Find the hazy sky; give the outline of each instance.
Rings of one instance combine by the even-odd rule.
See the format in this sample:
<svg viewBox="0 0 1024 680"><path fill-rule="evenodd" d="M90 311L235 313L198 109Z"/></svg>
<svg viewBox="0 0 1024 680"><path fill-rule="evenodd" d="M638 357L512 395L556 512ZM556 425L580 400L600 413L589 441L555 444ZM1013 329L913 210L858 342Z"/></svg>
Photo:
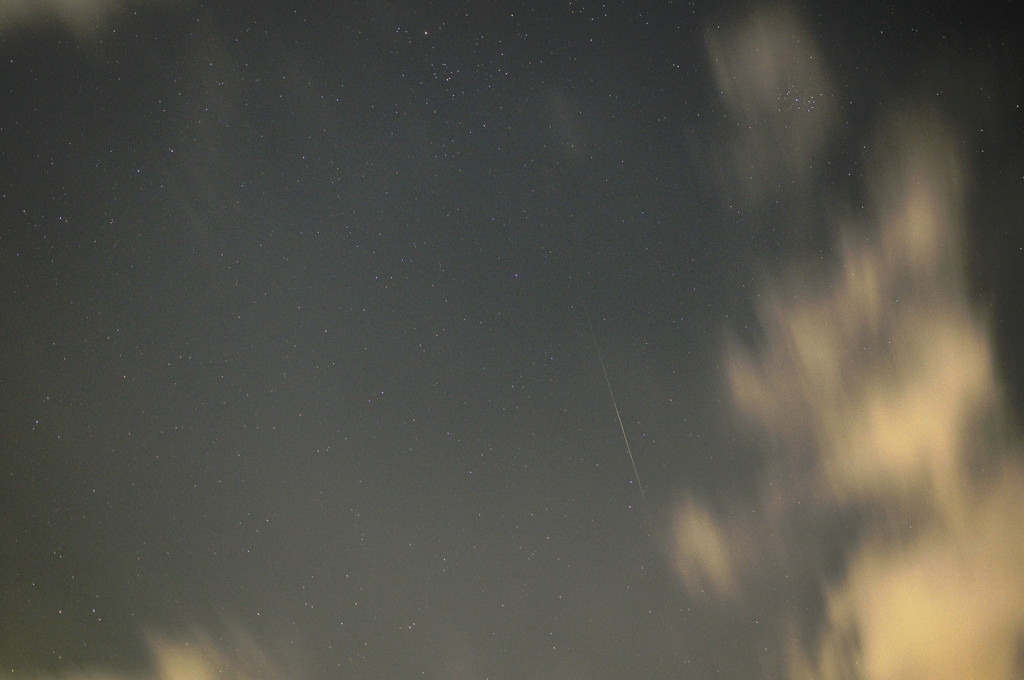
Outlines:
<svg viewBox="0 0 1024 680"><path fill-rule="evenodd" d="M356 2L333 3L52 2L0 5L0 670L14 678L87 672L170 680L229 670L244 678L862 678L1019 677L1024 618L1024 481L1019 418L1024 402L1024 169L1022 53L1007 2L974 16L911 3L792 4Z"/></svg>

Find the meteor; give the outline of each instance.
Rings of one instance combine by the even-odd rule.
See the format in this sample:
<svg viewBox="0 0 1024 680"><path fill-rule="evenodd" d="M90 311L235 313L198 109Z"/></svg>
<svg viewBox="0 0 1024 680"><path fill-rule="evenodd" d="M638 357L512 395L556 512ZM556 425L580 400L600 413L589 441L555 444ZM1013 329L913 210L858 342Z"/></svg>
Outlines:
<svg viewBox="0 0 1024 680"><path fill-rule="evenodd" d="M603 375L608 391L625 444L626 449L643 502L646 507L646 495L643 488L635 461L621 417L607 371L596 333L594 329L586 302L582 300L584 311L601 367Z"/></svg>

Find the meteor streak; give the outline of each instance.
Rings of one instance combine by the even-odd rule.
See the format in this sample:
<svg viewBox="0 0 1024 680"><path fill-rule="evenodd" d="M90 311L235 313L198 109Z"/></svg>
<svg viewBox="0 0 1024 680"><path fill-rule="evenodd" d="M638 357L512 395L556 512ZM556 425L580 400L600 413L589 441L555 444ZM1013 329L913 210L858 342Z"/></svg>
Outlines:
<svg viewBox="0 0 1024 680"><path fill-rule="evenodd" d="M635 478L645 505L646 507L646 495L643 488L635 461L621 417L607 371L596 333L594 329L588 309L585 300L583 300L583 305L588 324L602 370L602 372L616 416L625 444L626 450L633 469Z"/></svg>

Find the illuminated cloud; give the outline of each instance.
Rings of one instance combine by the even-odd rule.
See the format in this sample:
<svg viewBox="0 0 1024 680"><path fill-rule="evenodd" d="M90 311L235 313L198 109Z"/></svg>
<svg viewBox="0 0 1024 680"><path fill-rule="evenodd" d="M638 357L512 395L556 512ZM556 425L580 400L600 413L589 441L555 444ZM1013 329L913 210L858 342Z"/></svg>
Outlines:
<svg viewBox="0 0 1024 680"><path fill-rule="evenodd" d="M266 651L252 638L236 630L229 638L229 644L219 644L205 634L197 633L187 639L154 637L150 640L158 680L212 680L216 678L231 677L239 680L260 679L274 680L287 677L269 658Z"/></svg>
<svg viewBox="0 0 1024 680"><path fill-rule="evenodd" d="M815 678L845 677L836 671L854 661L864 677L869 679L950 680L965 678L1001 679L1020 678L1018 649L1024 625L1024 518L1018 510L1024 505L1024 480L1020 470L1008 465L1000 478L985 486L966 509L964 520L952 527L933 521L908 543L895 546L873 535L853 557L847 578L828 594L828 625L822 632L818 647ZM858 649L848 649L845 642L858 639ZM807 667L806 659L796 663Z"/></svg>
<svg viewBox="0 0 1024 680"><path fill-rule="evenodd" d="M691 500L677 512L673 526L674 554L675 566L688 591L694 594L704 594L711 589L709 595L732 596L737 592L733 571L733 560L729 552L729 543L722 529L710 513L703 507Z"/></svg>
<svg viewBox="0 0 1024 680"><path fill-rule="evenodd" d="M968 305L959 256L960 177L955 168L955 149L943 131L925 121L897 123L898 135L909 148L880 172L887 180L883 197L876 189L877 235L847 236L833 281L798 284L774 291L760 312L766 344L756 355L734 350L727 365L730 387L741 412L790 450L814 451L817 472L838 502L919 501L941 505L946 513L959 513L968 454L966 445L997 399L990 346L984 326Z"/></svg>
<svg viewBox="0 0 1024 680"><path fill-rule="evenodd" d="M61 25L80 37L88 36L103 28L111 18L133 5L152 4L154 0L5 0L0 5L0 35L15 29L44 24L56 24Z"/></svg>
<svg viewBox="0 0 1024 680"><path fill-rule="evenodd" d="M761 200L778 185L803 182L815 174L817 162L824 148L836 114L832 88L814 42L792 13L784 9L772 8L754 13L732 30L718 30L707 33L707 45L717 85L735 127L726 151L731 156L731 167L726 170L746 188L752 201Z"/></svg>
<svg viewBox="0 0 1024 680"><path fill-rule="evenodd" d="M150 637L149 644L152 660L152 673L141 676L142 680L222 680L226 678L237 680L292 680L296 677L294 672L287 673L270 659L265 649L252 638L235 628L217 641L207 634L198 632L182 637L155 635ZM81 673L58 676L60 680L134 680L124 675L97 672L85 674ZM22 680L44 680L39 676L33 675Z"/></svg>
<svg viewBox="0 0 1024 680"><path fill-rule="evenodd" d="M873 148L884 150L869 170L870 224L849 224L842 230L835 269L823 277L797 272L771 285L759 312L763 335L756 348L733 345L727 353L726 374L736 408L754 432L772 444L762 495L751 502L754 512L730 512L729 517L768 517L768 534L787 536L783 551L790 567L828 548L840 556L841 566L812 568L824 609L814 619L814 632L787 644L789 678L892 680L975 678L1006 680L1024 675L1020 654L1024 629L1024 483L1017 433L1005 431L1006 411L985 318L971 306L961 252L966 185L955 137L928 113L907 112L886 122ZM685 502L676 520L675 561L688 592L701 597L708 582L731 600L743 600L736 583L774 578L749 552L739 553L728 537L757 535L711 515L694 501ZM781 34L756 17L734 40L710 43L724 97L739 117L755 122L767 114L780 58L772 36ZM808 514L842 518L842 537L826 521L814 522ZM799 154L825 139L815 126ZM755 156L766 149L755 135L749 139ZM817 526L818 532L803 536L792 527ZM817 63L804 81L817 81Z"/></svg>

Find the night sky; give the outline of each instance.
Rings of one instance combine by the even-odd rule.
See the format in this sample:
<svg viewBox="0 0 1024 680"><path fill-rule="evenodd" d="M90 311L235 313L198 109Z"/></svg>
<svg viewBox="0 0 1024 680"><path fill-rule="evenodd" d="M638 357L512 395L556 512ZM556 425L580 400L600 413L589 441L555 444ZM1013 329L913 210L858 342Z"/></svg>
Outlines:
<svg viewBox="0 0 1024 680"><path fill-rule="evenodd" d="M1022 458L1016 445L1024 402L1024 139L1023 54L1009 2L978 14L948 13L931 3L709 4L640 1L516 3L426 2L19 2L0 4L0 670L13 677L101 672L127 677L187 677L174 662L187 640L202 663L246 677L475 679L801 677L794 646L813 651L832 617L831 592L853 581L876 526L864 502L830 504L776 459L787 446L815 459L817 449L785 424L751 425L768 407L745 396L743 360L803 351L782 339L791 287L827 290L852 267L842 236L888 230L873 169L928 125L888 128L911 115L939 119L956 154L925 155L924 174L957 155L964 203L954 246L966 276L926 297L917 271L895 280L901 305L960 310L950 326L977 328L992 356L984 425L968 430L990 453L970 458L971 490ZM892 374L928 352L883 350ZM684 545L697 534L723 539L707 550ZM773 514L775 495L808 509ZM713 553L734 566L716 582ZM1008 617L1022 641L1023 605Z"/></svg>

